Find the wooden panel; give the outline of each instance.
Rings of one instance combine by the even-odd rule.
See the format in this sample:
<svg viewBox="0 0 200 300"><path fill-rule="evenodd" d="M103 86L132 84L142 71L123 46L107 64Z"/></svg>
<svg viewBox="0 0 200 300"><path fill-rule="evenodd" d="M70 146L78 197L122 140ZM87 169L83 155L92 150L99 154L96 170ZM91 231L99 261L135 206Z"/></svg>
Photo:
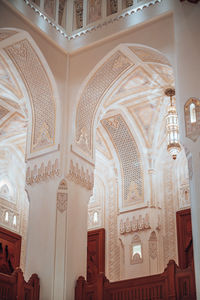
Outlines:
<svg viewBox="0 0 200 300"><path fill-rule="evenodd" d="M5 229L1 227L0 228L0 271L1 273L10 274L18 267L20 266L20 262L21 242L21 236L17 234Z"/></svg>
<svg viewBox="0 0 200 300"><path fill-rule="evenodd" d="M33 274L27 283L24 279L23 273L20 268L18 268L10 275L0 273L0 300L17 300L15 299L22 300L39 300L39 289L40 289L38 276L35 274Z"/></svg>
<svg viewBox="0 0 200 300"><path fill-rule="evenodd" d="M88 232L87 261L87 281L93 281L100 272L105 272L105 229L101 229L90 231Z"/></svg>
<svg viewBox="0 0 200 300"><path fill-rule="evenodd" d="M145 300L189 300L196 300L194 278L194 272L192 266L184 270L179 268L173 260L170 260L166 268L163 273L144 277L126 280L115 282L111 282L107 279L103 273L98 274L94 282L89 282L85 281L83 277L79 277L77 281L75 292L75 300Z"/></svg>
<svg viewBox="0 0 200 300"><path fill-rule="evenodd" d="M178 211L176 214L177 226L177 230L178 250L179 266L184 269L193 264L193 253L192 232L191 217L191 213L190 209L185 209L187 210Z"/></svg>

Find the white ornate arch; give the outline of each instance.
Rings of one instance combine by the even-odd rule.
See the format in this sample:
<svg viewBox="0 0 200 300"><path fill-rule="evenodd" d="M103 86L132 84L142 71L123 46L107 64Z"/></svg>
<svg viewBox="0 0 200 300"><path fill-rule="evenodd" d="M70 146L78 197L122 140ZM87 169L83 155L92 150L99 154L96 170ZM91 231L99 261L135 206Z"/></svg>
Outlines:
<svg viewBox="0 0 200 300"><path fill-rule="evenodd" d="M100 61L87 77L83 83L78 94L77 100L75 123L74 142L73 147L83 156L90 160L94 161L94 149L95 131L100 117L105 111L103 107L112 91L113 86L116 86L126 78L136 66L147 64L161 65L169 67L170 63L164 55L158 51L149 47L143 45L129 44L122 44L114 49Z"/></svg>
<svg viewBox="0 0 200 300"><path fill-rule="evenodd" d="M27 159L59 149L58 148L59 141L60 113L60 107L56 84L51 71L42 53L32 38L27 32L13 28L7 28L3 29L0 29L0 53L7 65L9 70L14 76L16 81L20 82L21 95L18 95L19 102L24 96L27 105L29 122L28 123L27 146L26 153Z"/></svg>

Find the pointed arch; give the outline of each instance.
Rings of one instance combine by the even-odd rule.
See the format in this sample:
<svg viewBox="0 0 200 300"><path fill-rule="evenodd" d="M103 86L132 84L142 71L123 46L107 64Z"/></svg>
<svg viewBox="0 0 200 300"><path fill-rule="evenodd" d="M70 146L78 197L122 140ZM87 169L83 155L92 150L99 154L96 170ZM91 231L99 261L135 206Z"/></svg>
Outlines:
<svg viewBox="0 0 200 300"><path fill-rule="evenodd" d="M21 95L18 96L19 103L24 97L27 105L29 123L28 121L27 149L26 150L27 158L31 158L58 149L59 140L60 114L60 107L56 84L51 71L42 53L32 38L27 32L13 28L4 28L0 30L0 48L1 62L2 64L6 63L6 68L9 74L14 78L15 82L20 82Z"/></svg>
<svg viewBox="0 0 200 300"><path fill-rule="evenodd" d="M105 57L101 60L87 77L80 90L78 96L78 101L76 109L75 125L74 142L74 147L78 149L83 155L92 160L94 159L94 151L95 129L103 109L103 104L107 99L112 87L118 83L124 78L137 66L141 64L150 64L163 65L169 67L170 63L164 55L158 51L149 47L143 45L127 44L122 44L114 49Z"/></svg>

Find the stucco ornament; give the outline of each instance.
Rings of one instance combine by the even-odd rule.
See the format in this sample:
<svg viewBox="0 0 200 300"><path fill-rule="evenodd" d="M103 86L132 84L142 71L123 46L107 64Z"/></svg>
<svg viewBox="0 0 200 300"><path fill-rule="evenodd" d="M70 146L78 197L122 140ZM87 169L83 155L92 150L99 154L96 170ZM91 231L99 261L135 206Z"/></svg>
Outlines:
<svg viewBox="0 0 200 300"><path fill-rule="evenodd" d="M185 122L186 136L194 142L197 140L200 135L200 100L196 98L190 98L185 104L184 108Z"/></svg>
<svg viewBox="0 0 200 300"><path fill-rule="evenodd" d="M57 195L57 199L56 206L58 210L62 213L67 210L68 193L67 192L67 182L64 180L62 180L59 185Z"/></svg>

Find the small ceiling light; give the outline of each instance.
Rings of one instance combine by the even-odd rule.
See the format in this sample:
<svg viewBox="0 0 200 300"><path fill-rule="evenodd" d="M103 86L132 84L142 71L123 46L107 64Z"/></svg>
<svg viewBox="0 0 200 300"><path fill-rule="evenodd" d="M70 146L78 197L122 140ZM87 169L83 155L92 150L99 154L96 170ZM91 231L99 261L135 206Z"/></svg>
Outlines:
<svg viewBox="0 0 200 300"><path fill-rule="evenodd" d="M166 119L166 125L168 140L168 144L167 149L170 154L174 160L175 160L178 154L181 150L181 146L179 140L179 131L178 116L176 110L175 104L173 101L173 97L175 94L175 89L171 88L169 88L165 90L165 95L169 97L170 97L170 104L168 107L168 111Z"/></svg>

